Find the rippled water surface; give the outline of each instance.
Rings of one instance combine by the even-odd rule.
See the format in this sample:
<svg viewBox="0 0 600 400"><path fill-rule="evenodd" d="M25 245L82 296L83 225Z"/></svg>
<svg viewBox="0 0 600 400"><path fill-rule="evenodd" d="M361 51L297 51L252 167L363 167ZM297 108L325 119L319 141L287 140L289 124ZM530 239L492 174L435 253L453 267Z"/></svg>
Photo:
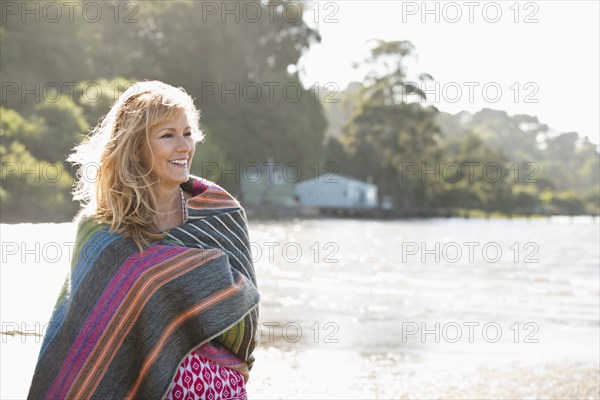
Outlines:
<svg viewBox="0 0 600 400"><path fill-rule="evenodd" d="M251 398L438 398L523 398L599 398L600 282L599 220L556 217L549 220L479 220L447 219L419 221L314 220L250 222L251 236L261 298L261 344L248 387ZM69 249L74 239L72 224L2 225L1 315L4 332L18 326L31 330L46 323L68 266ZM24 397L40 345L38 336L2 336L2 399Z"/></svg>

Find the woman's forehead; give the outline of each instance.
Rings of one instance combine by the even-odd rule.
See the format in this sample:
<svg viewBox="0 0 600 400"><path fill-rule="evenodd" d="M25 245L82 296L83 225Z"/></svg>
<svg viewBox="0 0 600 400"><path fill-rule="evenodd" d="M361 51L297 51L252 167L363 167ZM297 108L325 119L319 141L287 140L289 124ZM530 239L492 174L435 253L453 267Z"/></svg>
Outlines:
<svg viewBox="0 0 600 400"><path fill-rule="evenodd" d="M154 124L153 125L152 130L160 130L169 128L173 128L190 127L191 123L186 112L181 110L168 118L162 119Z"/></svg>

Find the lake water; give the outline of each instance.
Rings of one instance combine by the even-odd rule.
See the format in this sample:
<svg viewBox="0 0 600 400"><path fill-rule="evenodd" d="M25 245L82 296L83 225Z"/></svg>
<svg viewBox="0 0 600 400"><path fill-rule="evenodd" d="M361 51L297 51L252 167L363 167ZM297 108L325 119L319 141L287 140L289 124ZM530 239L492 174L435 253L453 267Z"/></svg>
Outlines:
<svg viewBox="0 0 600 400"><path fill-rule="evenodd" d="M261 297L261 346L256 350L256 361L248 387L250 398L561 398L599 398L600 316L600 233L598 219L558 217L538 220L505 220L453 219L397 221L337 220L250 221L250 231ZM2 225L1 309L2 331L18 330L42 333L67 270L74 236L72 224ZM25 398L41 342L40 336L1 336L1 398Z"/></svg>

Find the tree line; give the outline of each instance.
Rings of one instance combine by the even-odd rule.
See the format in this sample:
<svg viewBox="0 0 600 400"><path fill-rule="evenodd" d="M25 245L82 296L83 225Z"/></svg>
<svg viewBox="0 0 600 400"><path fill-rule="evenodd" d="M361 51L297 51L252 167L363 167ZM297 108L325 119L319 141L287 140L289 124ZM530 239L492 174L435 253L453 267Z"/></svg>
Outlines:
<svg viewBox="0 0 600 400"><path fill-rule="evenodd" d="M375 41L370 56L364 61L370 70L364 82L351 84L340 96L340 103L325 104L329 121L334 122L329 127L323 159L339 167L339 172L377 183L380 194L391 199L396 208L408 210L415 209L479 210L486 213L598 214L600 206L600 168L598 146L574 132L557 133L534 116L520 114L511 116L501 110L483 109L477 113L462 112L455 115L442 112L428 103L421 83L435 79L425 72L415 74L407 69L408 60L417 54L410 41Z"/></svg>

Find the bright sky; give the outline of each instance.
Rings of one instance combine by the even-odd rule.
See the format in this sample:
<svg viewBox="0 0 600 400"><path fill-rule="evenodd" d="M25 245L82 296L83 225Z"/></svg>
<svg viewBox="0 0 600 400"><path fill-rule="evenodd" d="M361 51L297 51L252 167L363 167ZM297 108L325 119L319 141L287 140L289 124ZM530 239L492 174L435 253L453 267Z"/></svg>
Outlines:
<svg viewBox="0 0 600 400"><path fill-rule="evenodd" d="M301 61L306 73L302 82L307 86L334 82L342 91L349 82L362 80L363 73L352 68L352 63L364 59L368 39L409 40L415 45L419 64L412 72L428 72L439 84L439 89L432 88L428 98L439 110L454 113L464 110L475 112L485 107L506 110L510 115L524 113L536 116L558 132L575 131L599 144L600 34L600 10L598 1L452 1L323 1L315 3L303 16L306 21L317 21L323 43L313 47Z"/></svg>

